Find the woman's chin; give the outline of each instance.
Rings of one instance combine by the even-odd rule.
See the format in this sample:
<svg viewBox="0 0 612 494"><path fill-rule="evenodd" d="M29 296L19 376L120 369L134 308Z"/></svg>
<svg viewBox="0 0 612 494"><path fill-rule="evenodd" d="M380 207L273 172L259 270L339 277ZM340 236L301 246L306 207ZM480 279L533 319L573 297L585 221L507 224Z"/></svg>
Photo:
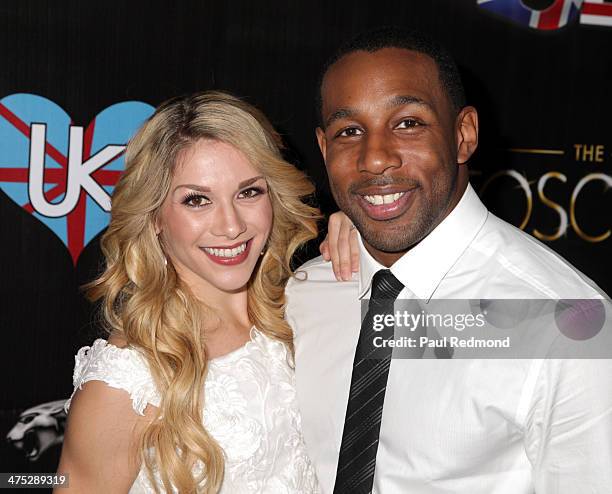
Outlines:
<svg viewBox="0 0 612 494"><path fill-rule="evenodd" d="M219 290L228 294L236 294L244 292L247 290L247 284L246 282L241 284L233 283L228 283L217 287Z"/></svg>

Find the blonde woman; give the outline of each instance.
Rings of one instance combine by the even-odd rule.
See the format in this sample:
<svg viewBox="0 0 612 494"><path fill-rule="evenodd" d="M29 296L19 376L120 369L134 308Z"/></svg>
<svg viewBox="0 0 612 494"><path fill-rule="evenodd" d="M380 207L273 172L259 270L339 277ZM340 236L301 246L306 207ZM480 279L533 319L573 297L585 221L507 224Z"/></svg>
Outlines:
<svg viewBox="0 0 612 494"><path fill-rule="evenodd" d="M125 170L113 194L111 223L101 242L107 269L87 289L92 300L100 300L110 334L108 341L101 339L77 352L74 376L75 391L66 406L70 411L58 472L69 474L70 488L61 492L106 493L193 492L234 494L252 492L317 493L316 478L302 439L293 381L291 329L284 319L284 286L291 273L290 260L296 249L317 235L318 210L302 202L315 191L305 175L281 158L279 138L266 118L255 108L226 93L208 92L169 101L161 105L128 144ZM350 222L331 235L332 248L349 238ZM339 255L324 252L339 263Z"/></svg>

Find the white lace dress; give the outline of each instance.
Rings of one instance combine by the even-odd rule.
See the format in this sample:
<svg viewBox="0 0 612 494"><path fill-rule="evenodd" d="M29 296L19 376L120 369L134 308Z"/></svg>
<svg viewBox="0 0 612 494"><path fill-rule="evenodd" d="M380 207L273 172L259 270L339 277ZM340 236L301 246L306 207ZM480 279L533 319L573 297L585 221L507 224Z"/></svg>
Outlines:
<svg viewBox="0 0 612 494"><path fill-rule="evenodd" d="M221 446L225 454L225 478L220 492L224 494L256 493L311 494L319 492L314 470L305 450L295 392L294 373L288 364L286 347L253 328L250 341L244 346L224 356L211 360L205 387L204 425ZM152 380L147 363L137 350L130 348L118 348L98 338L90 347L82 347L76 355L73 381L75 390L91 379L102 381L115 388L123 389L130 394L134 410L142 415L148 403L158 407L161 399ZM154 493L143 467L129 492L133 494ZM69 399L65 406L67 412L70 405ZM157 475L161 493L163 487Z"/></svg>

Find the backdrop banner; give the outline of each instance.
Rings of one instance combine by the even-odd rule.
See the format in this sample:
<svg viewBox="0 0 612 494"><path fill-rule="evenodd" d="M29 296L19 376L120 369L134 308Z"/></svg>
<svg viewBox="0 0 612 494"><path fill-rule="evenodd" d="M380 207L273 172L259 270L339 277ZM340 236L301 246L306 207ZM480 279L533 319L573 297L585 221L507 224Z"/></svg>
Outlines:
<svg viewBox="0 0 612 494"><path fill-rule="evenodd" d="M491 211L546 244L612 294L612 193L612 97L612 0L389 0L354 2L253 0L160 2L5 0L0 5L0 217L0 327L5 335L0 354L5 390L0 398L0 433L9 440L0 442L0 458L3 472L55 472L66 420L62 405L71 392L75 351L101 335L98 314L79 289L103 267L98 240L108 223L112 190L124 166L124 149L129 138L159 103L173 96L208 89L224 89L242 97L264 110L287 141L287 158L308 173L317 186L317 202L326 214L336 210L314 134L317 119L314 102L318 77L324 61L339 44L363 30L380 25L415 27L434 36L450 48L460 67L470 103L478 109L481 129L479 149L469 164L472 184ZM296 262L317 255L316 242Z"/></svg>

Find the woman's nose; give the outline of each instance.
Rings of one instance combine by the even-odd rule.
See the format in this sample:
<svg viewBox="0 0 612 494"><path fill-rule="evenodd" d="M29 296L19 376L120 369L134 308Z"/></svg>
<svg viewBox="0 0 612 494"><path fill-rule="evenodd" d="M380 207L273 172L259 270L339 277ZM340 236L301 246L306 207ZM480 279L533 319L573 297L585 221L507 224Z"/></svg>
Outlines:
<svg viewBox="0 0 612 494"><path fill-rule="evenodd" d="M233 203L226 205L221 205L215 213L217 214L212 231L213 234L217 236L222 236L233 240L246 231L247 227L245 222L240 213Z"/></svg>

